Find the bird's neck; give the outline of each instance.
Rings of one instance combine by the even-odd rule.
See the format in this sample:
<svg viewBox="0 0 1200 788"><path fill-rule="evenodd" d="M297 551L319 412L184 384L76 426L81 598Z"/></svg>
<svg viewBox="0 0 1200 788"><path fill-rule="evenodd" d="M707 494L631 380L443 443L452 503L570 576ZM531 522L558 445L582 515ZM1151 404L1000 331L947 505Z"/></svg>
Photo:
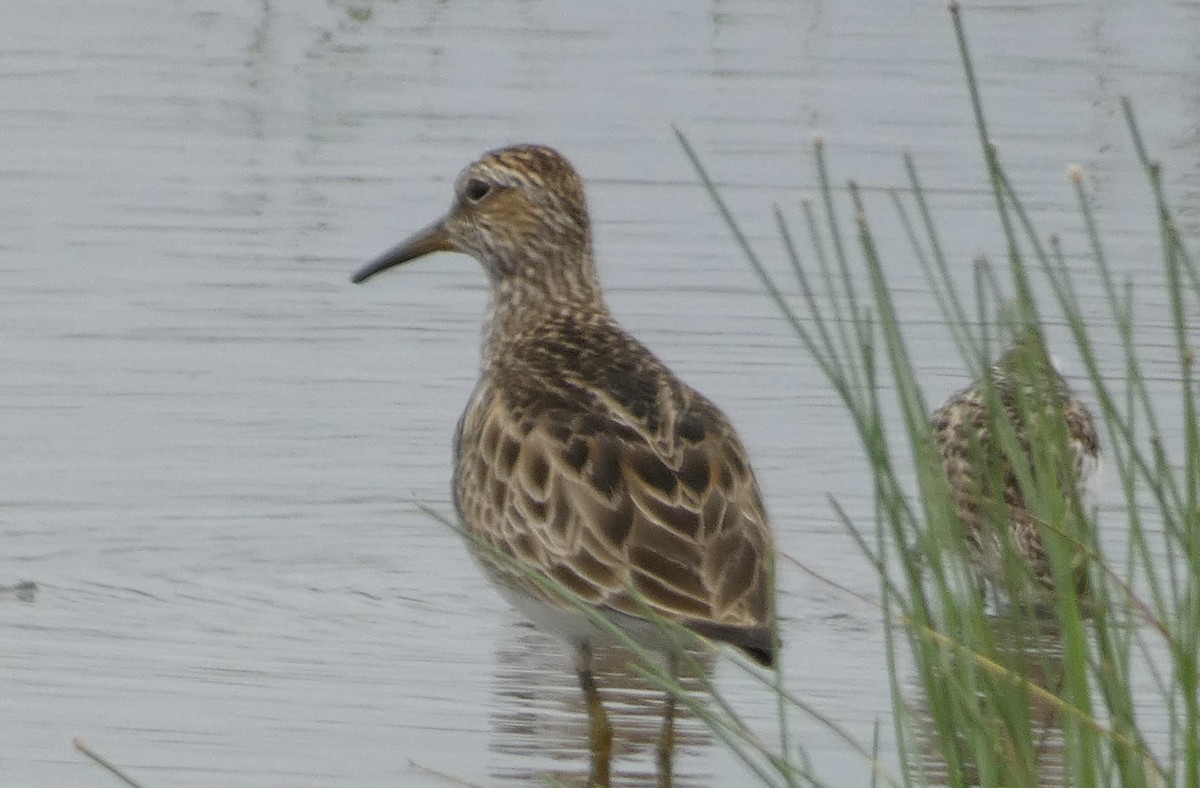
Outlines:
<svg viewBox="0 0 1200 788"><path fill-rule="evenodd" d="M484 367L489 359L498 357L506 345L527 341L548 325L558 323L566 316L575 316L584 321L597 318L607 321L609 315L596 274L594 263L589 248L573 258L515 261L506 274L493 278L490 303L484 334Z"/></svg>

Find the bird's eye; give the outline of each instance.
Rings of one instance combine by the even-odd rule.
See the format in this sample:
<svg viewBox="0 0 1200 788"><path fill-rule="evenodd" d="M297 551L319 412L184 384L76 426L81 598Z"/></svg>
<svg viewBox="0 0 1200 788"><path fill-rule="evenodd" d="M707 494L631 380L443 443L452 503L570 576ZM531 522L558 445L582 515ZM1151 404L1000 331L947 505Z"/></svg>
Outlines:
<svg viewBox="0 0 1200 788"><path fill-rule="evenodd" d="M465 190L465 194L469 201L476 203L483 199L491 190L491 185L485 181L474 178L467 182Z"/></svg>

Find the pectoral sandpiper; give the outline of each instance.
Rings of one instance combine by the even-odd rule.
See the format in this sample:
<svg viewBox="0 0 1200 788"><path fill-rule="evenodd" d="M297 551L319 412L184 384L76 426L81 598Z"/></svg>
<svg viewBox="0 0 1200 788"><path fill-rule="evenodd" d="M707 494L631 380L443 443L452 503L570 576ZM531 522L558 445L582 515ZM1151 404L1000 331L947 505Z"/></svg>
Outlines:
<svg viewBox="0 0 1200 788"><path fill-rule="evenodd" d="M1080 536L1099 463L1099 440L1091 414L1054 367L1041 337L1032 331L1021 337L990 369L987 378L953 395L934 412L931 420L954 507L962 528L966 556L981 579L1006 592L1012 603L1038 605L1057 589L1045 543L1048 534L1064 534L1073 556L1072 584L1086 602L1087 574ZM1042 508L1060 514L1050 522L1034 514L1029 504L1037 494L1047 501L1047 492L1062 504ZM988 401L999 404L1005 413L991 413ZM1005 424L1011 426L1013 441L1004 441Z"/></svg>
<svg viewBox="0 0 1200 788"><path fill-rule="evenodd" d="M671 653L674 647L648 619L647 610L710 638L732 644L764 665L772 665L776 654L769 582L773 543L757 482L737 434L719 409L677 378L658 358L619 326L606 306L596 274L589 219L581 180L567 159L546 146L519 145L490 152L466 168L456 180L454 204L448 214L355 273L354 282L435 251L455 251L476 257L490 278L491 295L483 345L481 376L458 427L454 450L454 501L465 528L488 549L473 549L485 572L512 604L539 625L566 639L574 647L578 674L590 714L593 781L607 784L613 734L591 673L591 646L605 634L581 611L530 578L529 572L559 582L642 644ZM669 769L674 707L668 697L659 754L660 766Z"/></svg>

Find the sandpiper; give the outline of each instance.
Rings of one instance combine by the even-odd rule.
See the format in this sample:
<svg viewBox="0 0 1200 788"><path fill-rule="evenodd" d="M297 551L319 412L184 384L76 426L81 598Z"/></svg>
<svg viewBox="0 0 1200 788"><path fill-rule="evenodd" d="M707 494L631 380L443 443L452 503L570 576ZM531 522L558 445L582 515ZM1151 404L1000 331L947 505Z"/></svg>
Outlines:
<svg viewBox="0 0 1200 788"><path fill-rule="evenodd" d="M639 642L667 653L673 670L673 645L648 619L647 610L705 636L735 645L763 665L773 665L776 649L769 577L774 545L757 482L737 433L717 407L677 378L654 354L619 326L605 304L596 273L589 219L581 180L568 160L547 146L518 145L489 152L458 175L450 213L365 266L353 276L354 283L434 251L457 251L477 258L490 279L491 295L483 342L481 376L458 426L454 449L453 495L460 520L479 544L472 547L486 573L515 608L574 647L576 669L590 715L593 782L608 784L612 732L591 672L591 648L605 633L577 608L529 576L555 579ZM668 696L659 748L660 768L670 770L674 705Z"/></svg>
<svg viewBox="0 0 1200 788"><path fill-rule="evenodd" d="M1031 602L1036 608L1056 590L1045 542L1046 534L1065 533L1074 556L1072 584L1082 600L1087 598L1087 569L1078 535L1086 520L1100 456L1099 440L1091 413L1056 369L1038 332L1026 332L988 371L988 377L955 394L934 412L931 420L955 512L961 524L966 556L979 578L1006 592L1011 602ZM1042 487L1063 496L1062 518L1051 524L1041 521L1031 510L1012 454L1005 451L1004 424L1011 425L1015 444L1025 455L1019 462L1028 467L1030 483L1035 484L1038 469L1053 468L1053 487ZM991 414L988 400L1000 404L1005 414ZM1019 560L1015 574L1007 555ZM1053 448L1066 445L1066 457ZM1014 589L1013 579L1022 579Z"/></svg>

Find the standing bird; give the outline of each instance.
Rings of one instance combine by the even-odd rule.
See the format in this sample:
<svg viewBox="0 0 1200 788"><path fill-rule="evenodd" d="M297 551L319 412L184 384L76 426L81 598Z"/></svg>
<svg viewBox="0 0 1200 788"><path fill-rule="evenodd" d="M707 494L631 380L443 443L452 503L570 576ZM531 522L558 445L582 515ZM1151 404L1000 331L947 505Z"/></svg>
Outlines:
<svg viewBox="0 0 1200 788"><path fill-rule="evenodd" d="M1038 333L1025 333L989 370L987 378L953 395L933 413L931 421L954 509L961 526L966 556L980 578L1007 592L1011 602L1028 602L1037 607L1055 593L1056 587L1045 542L1048 535L1065 534L1072 556L1072 582L1080 600L1088 600L1087 568L1080 535L1085 524L1100 455L1099 441L1092 415L1055 368ZM1046 494L1057 496L1059 504L1041 507L1062 515L1048 522L1034 515L1030 502L1045 499ZM988 402L997 403L1004 412L992 412ZM1011 427L1013 440L1002 437ZM1015 575L1010 557L1017 559Z"/></svg>
<svg viewBox="0 0 1200 788"><path fill-rule="evenodd" d="M773 542L758 485L736 432L718 408L677 378L656 356L619 326L604 303L594 263L590 225L581 180L568 160L546 146L520 145L489 152L459 174L450 213L359 270L352 279L359 283L382 271L436 251L462 252L479 260L491 281L490 307L485 325L480 378L458 426L454 447L453 501L484 573L518 610L574 647L576 668L591 720L592 782L608 784L612 731L591 672L591 647L607 634L577 607L530 576L556 580L642 645L666 652L673 671L675 643L648 619L647 610L702 635L734 645L765 666L773 665L776 653L770 583ZM668 696L659 748L660 775L669 774L673 732L673 699Z"/></svg>

